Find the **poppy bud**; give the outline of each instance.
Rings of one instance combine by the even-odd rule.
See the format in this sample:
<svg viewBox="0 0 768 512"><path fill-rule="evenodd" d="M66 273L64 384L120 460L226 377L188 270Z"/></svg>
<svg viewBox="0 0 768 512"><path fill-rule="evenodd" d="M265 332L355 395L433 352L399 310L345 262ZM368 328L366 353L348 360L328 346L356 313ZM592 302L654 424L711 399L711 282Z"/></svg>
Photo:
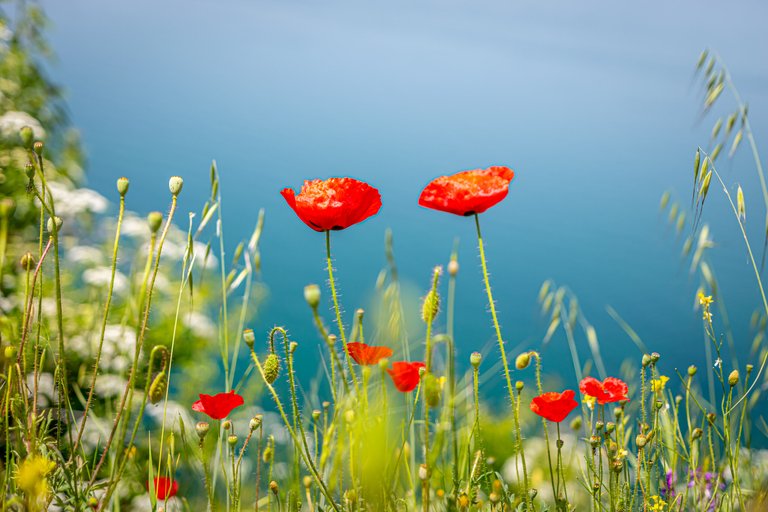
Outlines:
<svg viewBox="0 0 768 512"><path fill-rule="evenodd" d="M278 356L274 353L270 353L266 358L263 364L263 371L265 380L270 384L274 383L279 375L280 365Z"/></svg>
<svg viewBox="0 0 768 512"><path fill-rule="evenodd" d="M163 218L163 213L155 211L148 214L147 218L149 227L152 233L156 233L160 228L162 224Z"/></svg>
<svg viewBox="0 0 768 512"><path fill-rule="evenodd" d="M121 196L125 196L128 191L129 187L129 182L128 178L124 177L122 177L117 180L116 186L118 191Z"/></svg>
<svg viewBox="0 0 768 512"><path fill-rule="evenodd" d="M15 202L11 197L7 197L0 200L0 218L10 218L15 210Z"/></svg>
<svg viewBox="0 0 768 512"><path fill-rule="evenodd" d="M495 492L491 492L489 495L489 501L494 504L497 504L500 500L500 496Z"/></svg>
<svg viewBox="0 0 768 512"><path fill-rule="evenodd" d="M697 367L694 365L690 365L688 368L688 375L691 377L695 376L695 375L697 372Z"/></svg>
<svg viewBox="0 0 768 512"><path fill-rule="evenodd" d="M315 422L319 421L319 420L321 416L321 411L316 409L312 411L312 418Z"/></svg>
<svg viewBox="0 0 768 512"><path fill-rule="evenodd" d="M658 362L660 358L660 354L657 352L653 352L650 356L651 362L655 363L654 364Z"/></svg>
<svg viewBox="0 0 768 512"><path fill-rule="evenodd" d="M311 487L313 480L311 476L307 475L303 477L303 486L307 489L309 489Z"/></svg>
<svg viewBox="0 0 768 512"><path fill-rule="evenodd" d="M439 404L440 398L440 392L441 392L439 380L432 374L428 373L424 378L424 393L427 404L431 407L435 407Z"/></svg>
<svg viewBox="0 0 768 512"><path fill-rule="evenodd" d="M478 352L473 352L470 357L470 362L472 366L476 369L479 367L482 361L482 356L483 355Z"/></svg>
<svg viewBox="0 0 768 512"><path fill-rule="evenodd" d="M515 365L518 370L522 370L528 367L530 363L530 354L528 351L517 356L515 361Z"/></svg>
<svg viewBox="0 0 768 512"><path fill-rule="evenodd" d="M459 269L459 265L457 260L455 259L451 259L447 267L448 272L451 277L455 277L458 273Z"/></svg>
<svg viewBox="0 0 768 512"><path fill-rule="evenodd" d="M606 425L606 433L610 434L611 433L615 430L615 423L613 422L608 422Z"/></svg>
<svg viewBox="0 0 768 512"><path fill-rule="evenodd" d="M49 218L47 222L47 231L52 234L54 231L58 232L62 225L63 221L60 217L56 216L55 217Z"/></svg>
<svg viewBox="0 0 768 512"><path fill-rule="evenodd" d="M334 347L338 338L337 337L335 334L329 334L328 337L328 342L330 345L330 346Z"/></svg>
<svg viewBox="0 0 768 512"><path fill-rule="evenodd" d="M564 441L561 439L557 439L556 444L557 448L561 449L564 445Z"/></svg>
<svg viewBox="0 0 768 512"><path fill-rule="evenodd" d="M253 431L257 429L261 426L263 418L262 415L256 415L250 420L249 425L249 431Z"/></svg>
<svg viewBox="0 0 768 512"><path fill-rule="evenodd" d="M614 410L614 416L618 421L623 415L623 409L619 407Z"/></svg>
<svg viewBox="0 0 768 512"><path fill-rule="evenodd" d="M523 381L516 381L515 387L518 393L519 393L523 390L524 386L524 385Z"/></svg>
<svg viewBox="0 0 768 512"><path fill-rule="evenodd" d="M355 313L359 322L361 322L363 319L365 312L366 311L362 308L358 308Z"/></svg>
<svg viewBox="0 0 768 512"><path fill-rule="evenodd" d="M252 329L246 329L243 333L243 338L247 346L251 349L253 348L255 341L255 337L254 333Z"/></svg>
<svg viewBox="0 0 768 512"><path fill-rule="evenodd" d="M599 446L600 442L600 438L597 436L591 436L590 439L590 444L593 449L595 449Z"/></svg>
<svg viewBox="0 0 768 512"><path fill-rule="evenodd" d="M708 413L706 416L709 423L713 425L716 419L716 417L715 413Z"/></svg>
<svg viewBox="0 0 768 512"><path fill-rule="evenodd" d="M577 431L581 429L582 425L582 419L579 415L571 421L570 428L575 431Z"/></svg>
<svg viewBox="0 0 768 512"><path fill-rule="evenodd" d="M238 439L238 438L235 434L228 436L227 441L230 447L233 448L236 446Z"/></svg>
<svg viewBox="0 0 768 512"><path fill-rule="evenodd" d="M42 141L35 141L33 145L33 150L39 157L42 153L44 145Z"/></svg>
<svg viewBox="0 0 768 512"><path fill-rule="evenodd" d="M597 421L595 425L595 428L598 432L603 430L604 426L605 426L603 422L601 421Z"/></svg>
<svg viewBox="0 0 768 512"><path fill-rule="evenodd" d="M292 355L294 353L298 346L298 343L294 341L291 341L289 344L289 351Z"/></svg>
<svg viewBox="0 0 768 512"><path fill-rule="evenodd" d="M31 271L35 267L36 263L35 257L31 252L27 252L21 257L20 262L21 267L26 271Z"/></svg>
<svg viewBox="0 0 768 512"><path fill-rule="evenodd" d="M617 473L621 473L623 469L623 462L619 460L614 460L611 466L614 472Z"/></svg>
<svg viewBox="0 0 768 512"><path fill-rule="evenodd" d="M354 422L355 418L355 411L352 409L350 409L345 412L345 419L347 423L351 424Z"/></svg>
<svg viewBox="0 0 768 512"><path fill-rule="evenodd" d="M661 410L664 405L664 402L660 400L656 400L654 405L657 410Z"/></svg>
<svg viewBox="0 0 768 512"><path fill-rule="evenodd" d="M161 372L154 378L150 386L149 391L149 397L150 403L155 404L159 403L165 395L166 390L167 386L167 378L165 373Z"/></svg>
<svg viewBox="0 0 768 512"><path fill-rule="evenodd" d="M25 168L25 173L28 179L32 180L35 174L35 168L31 161L26 163Z"/></svg>
<svg viewBox="0 0 768 512"><path fill-rule="evenodd" d="M201 421L197 423L195 429L198 436L201 442L202 442L209 431L210 426L209 423Z"/></svg>
<svg viewBox="0 0 768 512"><path fill-rule="evenodd" d="M728 379L728 383L730 387L734 387L738 384L740 375L738 370L734 370L729 374Z"/></svg>
<svg viewBox="0 0 768 512"><path fill-rule="evenodd" d="M10 345L6 347L5 348L3 353L5 358L8 361L16 359L17 351L16 347Z"/></svg>
<svg viewBox="0 0 768 512"><path fill-rule="evenodd" d="M304 297L309 306L313 309L316 309L319 305L321 297L321 291L319 286L315 284L311 284L304 287Z"/></svg>
<svg viewBox="0 0 768 512"><path fill-rule="evenodd" d="M271 446L268 446L264 451L262 457L263 462L268 464L272 461L274 452Z"/></svg>
<svg viewBox="0 0 768 512"><path fill-rule="evenodd" d="M275 495L277 495L279 490L279 489L278 485L276 481L272 480L269 484L269 488L271 492Z"/></svg>
<svg viewBox="0 0 768 512"><path fill-rule="evenodd" d="M32 148L34 138L34 134L33 129L29 126L24 126L20 129L19 133L23 146L28 149Z"/></svg>
<svg viewBox="0 0 768 512"><path fill-rule="evenodd" d="M323 401L322 404L323 409L327 411L331 405L329 401Z"/></svg>
<svg viewBox="0 0 768 512"><path fill-rule="evenodd" d="M651 362L651 358L650 355L646 354L645 353L642 357L642 365L643 367L647 367L650 363Z"/></svg>
<svg viewBox="0 0 768 512"><path fill-rule="evenodd" d="M754 368L755 367L751 364L747 364L746 367L746 371L748 375L751 374Z"/></svg>
<svg viewBox="0 0 768 512"><path fill-rule="evenodd" d="M173 196L177 196L181 191L183 187L183 179L178 176L172 176L169 180L169 189Z"/></svg>
<svg viewBox="0 0 768 512"><path fill-rule="evenodd" d="M434 321L439 311L440 303L440 299L439 294L432 290L430 290L424 300L422 306L422 319L425 323L430 324Z"/></svg>
<svg viewBox="0 0 768 512"><path fill-rule="evenodd" d="M696 440L702 437L703 433L702 429L697 427L692 431L691 438L692 440Z"/></svg>
<svg viewBox="0 0 768 512"><path fill-rule="evenodd" d="M641 434L636 436L636 444L638 448L643 448L647 443L647 438L643 435Z"/></svg>
<svg viewBox="0 0 768 512"><path fill-rule="evenodd" d="M387 358L382 358L379 362L379 366L381 370L385 370L388 368L389 364L389 359Z"/></svg>

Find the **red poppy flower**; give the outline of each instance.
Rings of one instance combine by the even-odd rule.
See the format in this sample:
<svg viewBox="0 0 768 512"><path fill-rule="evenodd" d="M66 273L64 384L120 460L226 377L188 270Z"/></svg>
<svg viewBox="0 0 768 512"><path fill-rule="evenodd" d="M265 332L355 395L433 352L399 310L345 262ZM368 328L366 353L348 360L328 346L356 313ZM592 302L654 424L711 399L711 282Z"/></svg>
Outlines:
<svg viewBox="0 0 768 512"><path fill-rule="evenodd" d="M378 190L363 182L350 178L330 178L326 180L319 180L305 181L298 196L291 188L282 189L281 194L300 219L315 231L341 230L360 222L376 214L381 206L381 198Z"/></svg>
<svg viewBox="0 0 768 512"><path fill-rule="evenodd" d="M220 420L224 418L235 408L244 404L243 398L232 390L227 393L220 393L214 396L203 394L198 395L201 398L192 405L192 410L204 413L213 419Z"/></svg>
<svg viewBox="0 0 768 512"><path fill-rule="evenodd" d="M561 393L553 392L549 392L533 398L530 405L530 409L536 414L550 421L558 423L564 420L572 410L579 405L574 399L575 393L573 390L566 390Z"/></svg>
<svg viewBox="0 0 768 512"><path fill-rule="evenodd" d="M626 383L617 378L609 377L602 382L592 377L586 377L580 382L579 389L584 394L595 398L600 405L616 402L629 400L627 395L628 391L628 387Z"/></svg>
<svg viewBox="0 0 768 512"><path fill-rule="evenodd" d="M371 346L364 343L352 342L347 344L347 349L348 353L357 364L362 365L377 365L381 359L391 357L393 353L392 349L384 346Z"/></svg>
<svg viewBox="0 0 768 512"><path fill-rule="evenodd" d="M421 362L407 362L401 361L392 364L392 368L387 370L397 390L404 393L412 391L418 386L420 378L419 372L420 368L424 368L425 364Z"/></svg>
<svg viewBox="0 0 768 512"><path fill-rule="evenodd" d="M508 187L514 175L513 171L506 167L494 166L487 169L479 169L460 172L449 176L442 176L430 182L422 192L419 199L419 205L428 208L464 216L482 213L505 198L508 192Z"/></svg>
<svg viewBox="0 0 768 512"><path fill-rule="evenodd" d="M178 488L178 481L165 477L154 477L154 487L156 498L159 500L165 500L176 495ZM150 492L150 482L147 480L146 485L147 491Z"/></svg>

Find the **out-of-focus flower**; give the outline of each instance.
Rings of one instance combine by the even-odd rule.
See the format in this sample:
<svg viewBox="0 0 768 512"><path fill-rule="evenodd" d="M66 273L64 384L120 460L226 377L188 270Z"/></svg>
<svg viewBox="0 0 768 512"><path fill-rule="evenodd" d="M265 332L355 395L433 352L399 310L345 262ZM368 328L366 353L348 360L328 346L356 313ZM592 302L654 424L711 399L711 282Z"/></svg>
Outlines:
<svg viewBox="0 0 768 512"><path fill-rule="evenodd" d="M560 393L556 392L549 392L533 398L530 405L530 409L536 414L552 422L559 423L563 421L578 404L574 399L575 393L573 390L566 390Z"/></svg>
<svg viewBox="0 0 768 512"><path fill-rule="evenodd" d="M26 493L30 500L35 502L44 498L49 494L49 486L47 478L48 474L55 468L55 463L43 456L39 455L33 455L26 458L18 467L15 477L17 486Z"/></svg>
<svg viewBox="0 0 768 512"><path fill-rule="evenodd" d="M32 129L35 139L45 139L45 131L39 121L26 112L18 111L7 111L0 118L0 134L5 138L16 137L21 129L26 126Z"/></svg>
<svg viewBox="0 0 768 512"><path fill-rule="evenodd" d="M483 212L503 200L508 193L508 187L515 174L510 168L500 166L494 166L487 169L475 169L437 178L428 184L422 192L419 199L419 206L463 216L478 214Z"/></svg>
<svg viewBox="0 0 768 512"><path fill-rule="evenodd" d="M90 268L85 270L82 275L82 278L85 283L94 287L101 288L109 286L111 278L111 269L107 267L100 267L96 268ZM120 294L128 289L128 280L126 276L119 271L115 271L114 282L114 291L116 294Z"/></svg>
<svg viewBox="0 0 768 512"><path fill-rule="evenodd" d="M224 418L235 408L244 404L243 398L232 390L227 393L220 393L214 396L203 394L198 395L201 398L192 405L192 410L203 413L214 419L220 420Z"/></svg>
<svg viewBox="0 0 768 512"><path fill-rule="evenodd" d="M662 375L656 379L652 379L651 384L652 391L655 393L661 393L665 388L665 386L669 379L667 376Z"/></svg>
<svg viewBox="0 0 768 512"><path fill-rule="evenodd" d="M376 214L381 206L381 198L378 190L364 182L345 177L320 180L305 181L298 196L293 189L287 188L282 190L281 194L300 219L311 228L316 231L325 231L345 229L366 219Z"/></svg>
<svg viewBox="0 0 768 512"><path fill-rule="evenodd" d="M154 490L157 500L166 500L176 495L178 488L178 482L169 478L160 476L162 477L155 477L153 481ZM148 492L151 492L152 484L147 480L146 485Z"/></svg>
<svg viewBox="0 0 768 512"><path fill-rule="evenodd" d="M392 364L392 368L387 370L397 390L401 392L411 392L418 386L420 378L420 369L425 368L425 364L421 362L410 362L400 361Z"/></svg>
<svg viewBox="0 0 768 512"><path fill-rule="evenodd" d="M622 401L628 401L628 385L619 379L612 377L608 377L602 382L592 377L586 377L580 382L579 389L584 394L594 397L600 405Z"/></svg>
<svg viewBox="0 0 768 512"><path fill-rule="evenodd" d="M391 357L393 353L392 349L384 346L372 346L364 343L352 342L347 344L347 350L350 356L359 365L377 365L381 359Z"/></svg>

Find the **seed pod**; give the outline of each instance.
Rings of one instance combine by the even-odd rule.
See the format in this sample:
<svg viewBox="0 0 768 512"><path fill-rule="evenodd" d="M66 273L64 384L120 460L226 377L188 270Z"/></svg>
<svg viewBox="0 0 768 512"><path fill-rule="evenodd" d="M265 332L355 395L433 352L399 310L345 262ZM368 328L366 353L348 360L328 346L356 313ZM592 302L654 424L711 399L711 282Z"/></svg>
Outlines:
<svg viewBox="0 0 768 512"><path fill-rule="evenodd" d="M253 348L255 341L255 337L254 333L252 329L245 329L243 333L243 338L246 344L249 348Z"/></svg>
<svg viewBox="0 0 768 512"><path fill-rule="evenodd" d="M705 109L711 107L723 91L724 87L724 83L719 83L713 87L710 91L705 100Z"/></svg>
<svg viewBox="0 0 768 512"><path fill-rule="evenodd" d="M701 151L697 148L694 160L694 186L698 181L701 170ZM670 196L667 196L667 200L668 198Z"/></svg>
<svg viewBox="0 0 768 512"><path fill-rule="evenodd" d="M312 309L316 309L319 305L321 296L321 291L318 285L314 284L311 284L304 287L304 295L305 299L308 304Z"/></svg>
<svg viewBox="0 0 768 512"><path fill-rule="evenodd" d="M233 448L234 448L238 441L238 438L235 434L228 436L227 441L230 447Z"/></svg>
<svg viewBox="0 0 768 512"><path fill-rule="evenodd" d="M708 56L708 49L707 51L706 49L701 52L697 62L696 68L700 70L703 66Z"/></svg>
<svg viewBox="0 0 768 512"><path fill-rule="evenodd" d="M280 366L279 357L274 353L270 353L264 361L263 366L263 371L265 380L270 384L274 383L279 375L280 370Z"/></svg>
<svg viewBox="0 0 768 512"><path fill-rule="evenodd" d="M482 354L478 352L473 352L470 357L470 362L472 366L476 369L478 368L482 361Z"/></svg>
<svg viewBox="0 0 768 512"><path fill-rule="evenodd" d="M33 145L33 149L35 153L39 156L41 156L43 151L44 145L45 144L41 141L35 141Z"/></svg>
<svg viewBox="0 0 768 512"><path fill-rule="evenodd" d="M163 213L155 211L148 214L147 220L151 232L156 233L160 228L162 224L163 220Z"/></svg>
<svg viewBox="0 0 768 512"><path fill-rule="evenodd" d="M195 429L198 436L201 442L203 441L209 431L210 427L209 423L201 421L197 423Z"/></svg>
<svg viewBox="0 0 768 512"><path fill-rule="evenodd" d="M447 267L448 272L451 277L456 277L458 273L459 269L459 265L457 260L455 259L451 259Z"/></svg>
<svg viewBox="0 0 768 512"><path fill-rule="evenodd" d="M729 374L728 379L728 383L730 387L734 387L738 384L740 375L738 370L734 370Z"/></svg>
<svg viewBox="0 0 768 512"><path fill-rule="evenodd" d="M124 177L122 177L117 180L116 185L118 191L121 196L125 196L128 191L129 187L129 182L128 178Z"/></svg>
<svg viewBox="0 0 768 512"><path fill-rule="evenodd" d="M313 482L312 476L307 475L303 477L303 482L302 482L305 489L310 489Z"/></svg>
<svg viewBox="0 0 768 512"><path fill-rule="evenodd" d="M177 196L181 191L183 187L183 179L178 176L172 176L169 180L169 189L172 195Z"/></svg>
<svg viewBox="0 0 768 512"><path fill-rule="evenodd" d="M36 260L34 256L31 252L27 252L21 257L20 262L21 268L26 271L30 271L34 268L36 264Z"/></svg>
<svg viewBox="0 0 768 512"><path fill-rule="evenodd" d="M517 380L519 381L516 381L515 388L518 393L522 392L522 391L524 388L524 383L525 382Z"/></svg>
<svg viewBox="0 0 768 512"><path fill-rule="evenodd" d="M687 371L689 376L692 377L697 373L697 367L694 365L690 365Z"/></svg>
<svg viewBox="0 0 768 512"><path fill-rule="evenodd" d="M167 386L167 378L165 372L161 372L154 378L150 386L149 391L149 399L152 404L156 404L160 402L164 397L166 392Z"/></svg>
<svg viewBox="0 0 768 512"><path fill-rule="evenodd" d="M726 135L730 134L735 124L735 122L737 118L737 113L733 113L727 118L726 125Z"/></svg>
<svg viewBox="0 0 768 512"><path fill-rule="evenodd" d="M269 484L269 488L271 492L275 495L277 495L279 490L279 489L278 485L276 481L272 480Z"/></svg>
<svg viewBox="0 0 768 512"><path fill-rule="evenodd" d="M262 414L261 416L260 414L255 416L250 420L249 425L249 429L251 432L257 429L261 426L263 419Z"/></svg>

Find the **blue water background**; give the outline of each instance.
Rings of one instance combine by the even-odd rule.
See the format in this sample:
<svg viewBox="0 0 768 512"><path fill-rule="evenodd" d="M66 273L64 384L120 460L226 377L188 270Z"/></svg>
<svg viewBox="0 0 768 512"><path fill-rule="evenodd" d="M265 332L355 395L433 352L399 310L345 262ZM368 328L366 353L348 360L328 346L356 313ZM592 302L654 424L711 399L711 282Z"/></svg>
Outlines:
<svg viewBox="0 0 768 512"><path fill-rule="evenodd" d="M167 207L167 177L177 174L186 178L179 208L198 211L208 194L209 161L217 159L223 182L225 231L231 251L237 239L249 236L259 208L267 209L263 246L263 275L270 292L265 308L251 327L261 333L276 323L288 326L296 339L313 347L317 339L301 295L306 283L325 283L323 236L301 224L278 194L283 186L298 188L306 178L349 175L369 182L381 190L384 205L377 217L333 236L334 254L348 320L356 306L368 306L383 259L384 229L393 228L401 275L408 288L426 291L432 266L446 263L455 237L460 237L460 272L456 330L460 362L475 350L494 347L471 220L419 208L416 201L423 186L437 175L492 165L508 165L517 171L507 199L481 217L495 292L508 347L538 348L547 326L535 303L540 284L549 277L577 293L585 315L596 326L609 372L615 373L623 359L640 353L606 312L606 304L615 308L652 349L662 353L664 373L704 362L701 320L692 307L699 278L690 276L680 257L681 240L658 213L659 197L667 188L685 205L690 197L694 148L707 144L714 116L701 123L701 91L691 78L697 56L705 46L718 50L750 106L750 120L764 152L768 152L768 35L766 2L429 2L293 2L180 0L113 2L91 0L43 1L53 23L51 38L58 57L50 73L67 88L72 120L80 129L88 152L88 184L114 200L116 177L131 177L129 207L143 213ZM705 222L710 222L717 247L710 254L740 349L746 354L752 338L747 324L760 299L737 226L718 189L708 200ZM759 239L765 213L751 156L745 144L732 161L722 158L719 168L730 183L744 184L750 233ZM548 373L560 372L565 385L576 385L564 338L560 333L545 353ZM735 107L727 93L717 113ZM580 335L578 349L587 358L586 340Z"/></svg>

